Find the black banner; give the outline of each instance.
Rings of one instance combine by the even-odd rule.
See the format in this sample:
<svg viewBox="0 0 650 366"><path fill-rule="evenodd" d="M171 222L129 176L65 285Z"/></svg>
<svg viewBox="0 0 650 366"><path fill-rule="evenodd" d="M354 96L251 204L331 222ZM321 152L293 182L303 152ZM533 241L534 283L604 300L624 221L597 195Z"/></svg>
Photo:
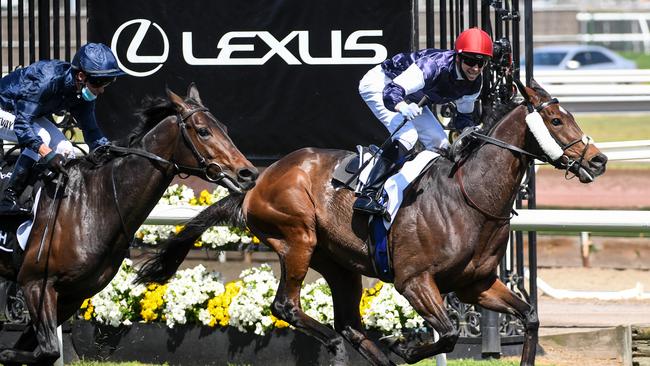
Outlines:
<svg viewBox="0 0 650 366"><path fill-rule="evenodd" d="M88 1L88 40L94 42L102 42L112 47L122 65L129 73L107 89L98 101L98 117L102 128L110 138L119 138L130 130L135 121L132 115L145 95L163 95L165 86L184 96L189 82L196 82L204 103L218 119L227 125L233 141L251 159L273 159L305 146L351 149L357 144L380 143L388 134L358 95L358 83L365 72L388 57L408 50L412 42L412 0L334 1L275 0L219 1L150 1L113 0L109 1Z"/></svg>

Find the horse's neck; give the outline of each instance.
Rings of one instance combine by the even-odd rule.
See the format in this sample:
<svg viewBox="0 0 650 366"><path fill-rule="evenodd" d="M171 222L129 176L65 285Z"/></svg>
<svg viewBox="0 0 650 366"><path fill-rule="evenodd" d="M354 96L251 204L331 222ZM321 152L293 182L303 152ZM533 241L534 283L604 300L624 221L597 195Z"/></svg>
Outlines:
<svg viewBox="0 0 650 366"><path fill-rule="evenodd" d="M480 199L482 206L487 208L492 207L495 214L499 213L507 215L514 198L525 172L529 159L507 149L488 144L478 150L474 156L462 166L464 185L474 192L470 194L476 199ZM526 111L524 107L517 107L496 125L490 136L524 150L525 145L527 128L525 123Z"/></svg>
<svg viewBox="0 0 650 366"><path fill-rule="evenodd" d="M156 204L173 178L171 168L160 163L154 162L149 159L135 155L130 155L120 159L116 159L107 168L111 170L111 187L114 186L115 192L106 192L113 196L117 193L117 201L120 210L129 229L136 229L143 221ZM178 144L178 134L168 132L173 131L178 127L169 121L163 121L143 137L141 148L164 159L170 161ZM165 129L165 133L159 133Z"/></svg>

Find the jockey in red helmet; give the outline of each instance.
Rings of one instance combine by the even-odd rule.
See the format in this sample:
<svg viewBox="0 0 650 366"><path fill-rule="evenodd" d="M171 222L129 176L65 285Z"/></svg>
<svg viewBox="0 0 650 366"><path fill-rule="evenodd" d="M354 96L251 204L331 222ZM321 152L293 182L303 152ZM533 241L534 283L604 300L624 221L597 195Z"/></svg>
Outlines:
<svg viewBox="0 0 650 366"><path fill-rule="evenodd" d="M371 172L361 195L354 203L354 210L371 214L383 214L385 209L377 200L384 182L396 166L400 165L419 139L426 149L444 152L449 149L449 142L444 130L428 107L421 108L416 104L425 94L433 104L455 103L457 112L455 125L458 130L475 124L472 117L474 108L474 103L480 94L482 83L482 70L493 54L492 40L486 32L476 27L464 31L457 38L454 50L425 49L410 53L402 53L386 60L366 73L359 85L360 95L375 115L393 136L393 144L383 150ZM405 118L408 122L396 130Z"/></svg>

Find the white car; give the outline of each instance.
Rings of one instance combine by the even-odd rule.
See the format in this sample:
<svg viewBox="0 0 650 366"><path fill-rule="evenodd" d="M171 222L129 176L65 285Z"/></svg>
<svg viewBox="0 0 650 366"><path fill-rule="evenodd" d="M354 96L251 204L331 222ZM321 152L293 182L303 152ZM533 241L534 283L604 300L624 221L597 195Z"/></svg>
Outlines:
<svg viewBox="0 0 650 366"><path fill-rule="evenodd" d="M577 70L600 69L637 69L636 63L623 57L604 47L592 45L554 45L550 46L537 47L533 51L534 70ZM525 65L523 58L520 64Z"/></svg>

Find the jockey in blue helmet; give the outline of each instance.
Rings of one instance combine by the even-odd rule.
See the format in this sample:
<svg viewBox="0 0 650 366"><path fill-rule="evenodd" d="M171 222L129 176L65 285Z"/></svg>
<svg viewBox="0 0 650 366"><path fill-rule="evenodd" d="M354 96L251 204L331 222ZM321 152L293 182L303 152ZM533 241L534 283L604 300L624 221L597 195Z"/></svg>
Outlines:
<svg viewBox="0 0 650 366"><path fill-rule="evenodd" d="M39 160L55 172L65 172L64 164L67 158L72 158L75 154L72 145L52 121L52 114L68 111L80 126L85 140L91 149L110 143L98 127L95 115L95 100L116 77L125 74L119 67L116 59L110 48L104 44L90 43L81 47L75 55L71 63L58 60L43 60L11 72L0 80L0 118L9 120L0 126L0 138L17 142L22 149L8 185L4 191L4 197L0 203L0 215L23 215L29 212L16 202L27 184L30 170Z"/></svg>

